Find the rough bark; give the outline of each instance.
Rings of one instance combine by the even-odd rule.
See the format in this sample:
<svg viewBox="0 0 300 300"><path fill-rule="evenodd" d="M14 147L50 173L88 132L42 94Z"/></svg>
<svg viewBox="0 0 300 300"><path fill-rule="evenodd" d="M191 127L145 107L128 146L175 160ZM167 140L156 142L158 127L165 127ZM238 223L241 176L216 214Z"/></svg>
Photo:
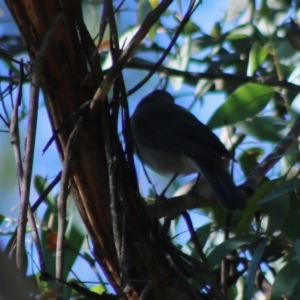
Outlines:
<svg viewBox="0 0 300 300"><path fill-rule="evenodd" d="M80 136L80 144L74 149L76 163L74 174L71 179L72 193L93 244L95 257L112 285L122 299L201 299L190 285L185 277L177 272L182 268L173 268L176 259L171 262L157 248L150 233L150 224L138 195L135 179L117 139L117 132L111 132L112 122L109 116L109 109L106 103L89 115L88 109L74 115L82 105L92 98L103 78L98 56L93 56L95 46L83 22L80 0L63 1L55 0L48 1L32 0L6 0L7 5L19 27L30 56L34 60L41 46L44 36L51 27L59 14L62 13L62 19L53 38L47 47L42 74L42 86L44 91L48 113L54 132L58 130L55 140L60 157L64 161L68 139L78 121L79 115L84 118ZM113 229L115 225L115 217L111 213L114 194L119 200L116 218L121 220L119 229L123 242L119 249L116 249L116 234ZM108 162L106 148L110 138L114 147L112 153L117 153L117 161ZM177 255L177 259L184 265L184 258ZM110 167L114 172L108 172ZM111 179L111 174L117 174ZM189 266L191 272L193 266Z"/></svg>

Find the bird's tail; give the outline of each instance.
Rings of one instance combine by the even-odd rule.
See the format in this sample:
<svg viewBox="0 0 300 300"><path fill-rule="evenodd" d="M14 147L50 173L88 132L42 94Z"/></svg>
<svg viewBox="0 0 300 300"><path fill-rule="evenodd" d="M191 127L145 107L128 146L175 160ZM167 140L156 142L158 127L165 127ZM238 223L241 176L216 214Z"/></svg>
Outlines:
<svg viewBox="0 0 300 300"><path fill-rule="evenodd" d="M226 210L231 211L237 209L241 209L241 210L245 209L246 205L246 201L239 192L230 175L226 171L222 164L217 162L206 162L208 161L203 162L195 161L199 167L202 173L216 195L218 199Z"/></svg>

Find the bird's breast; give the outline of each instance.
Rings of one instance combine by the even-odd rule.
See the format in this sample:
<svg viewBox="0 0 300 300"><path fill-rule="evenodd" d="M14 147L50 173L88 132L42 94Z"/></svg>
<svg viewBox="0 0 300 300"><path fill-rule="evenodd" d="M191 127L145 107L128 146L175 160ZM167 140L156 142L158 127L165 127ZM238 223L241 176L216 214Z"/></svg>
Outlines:
<svg viewBox="0 0 300 300"><path fill-rule="evenodd" d="M137 155L141 158L142 163L148 166L155 171L160 174L165 175L172 175L176 174L187 175L201 172L197 166L193 161L193 160L186 156L166 151L157 150L157 149L150 148L146 146L138 145Z"/></svg>

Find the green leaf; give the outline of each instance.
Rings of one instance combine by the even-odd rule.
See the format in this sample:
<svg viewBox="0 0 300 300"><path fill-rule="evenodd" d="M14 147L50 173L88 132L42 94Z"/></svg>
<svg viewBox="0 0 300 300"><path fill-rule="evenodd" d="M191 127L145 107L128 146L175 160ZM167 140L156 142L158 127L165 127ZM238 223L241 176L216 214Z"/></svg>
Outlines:
<svg viewBox="0 0 300 300"><path fill-rule="evenodd" d="M159 3L159 1L157 0L149 0L149 2L151 5L153 9L157 7Z"/></svg>
<svg viewBox="0 0 300 300"><path fill-rule="evenodd" d="M203 226L202 226L196 230L196 234L201 245L203 250L207 240L209 237L211 233L211 230L212 224L210 223ZM192 254L191 252L192 257L199 259L198 253L195 248L196 247L192 247ZM192 243L192 241L193 240L189 239L188 243Z"/></svg>
<svg viewBox="0 0 300 300"><path fill-rule="evenodd" d="M289 195L284 195L279 197L278 197L271 202L267 202L269 204L264 206L264 210L266 213L267 218L268 216L268 222L266 232L268 235L272 235L274 232L281 231L281 230L284 225L289 212L290 206Z"/></svg>
<svg viewBox="0 0 300 300"><path fill-rule="evenodd" d="M103 2L100 1L96 2L90 2L86 1L82 7L83 16L85 24L86 27L92 37L94 37L98 35L99 31L99 14L102 11L103 7ZM103 42L108 41L109 41L110 35L110 31L109 26L106 26ZM95 12L99 12L99 13L95 13Z"/></svg>
<svg viewBox="0 0 300 300"><path fill-rule="evenodd" d="M200 31L200 29L198 25L191 21L188 21L184 28L183 33L184 34L189 36ZM180 20L179 20L180 22L182 21Z"/></svg>
<svg viewBox="0 0 300 300"><path fill-rule="evenodd" d="M256 42L254 42L254 44L252 46L249 57L249 62L248 64L247 75L252 77L255 72L261 65L265 60L268 55L269 54L267 50L262 47L260 43Z"/></svg>
<svg viewBox="0 0 300 300"><path fill-rule="evenodd" d="M199 80L199 81L195 88L194 93L198 99L200 98L210 90L214 84L215 83L211 80L207 80L203 79L205 80Z"/></svg>
<svg viewBox="0 0 300 300"><path fill-rule="evenodd" d="M264 18L269 19L270 14L271 16L272 10L273 9L270 9L267 3L267 0L263 0L261 4L261 16Z"/></svg>
<svg viewBox="0 0 300 300"><path fill-rule="evenodd" d="M138 6L137 16L138 18L138 23L140 24L144 21L147 16L153 9L151 3L147 0L140 0Z"/></svg>
<svg viewBox="0 0 300 300"><path fill-rule="evenodd" d="M298 212L299 211L297 211L290 209L286 218L284 226L282 228L282 234L288 238L292 240L296 240L296 239L300 238L300 232L299 230L295 230L295 228L300 228L300 216Z"/></svg>
<svg viewBox="0 0 300 300"><path fill-rule="evenodd" d="M231 40L242 39L246 37L252 37L256 30L256 27L252 25L248 24L246 25L242 25L229 32L226 37L227 40Z"/></svg>
<svg viewBox="0 0 300 300"><path fill-rule="evenodd" d="M84 240L87 233L80 216L78 211L73 201L69 201L68 206L68 213L69 219L67 227L65 236L67 241L67 244L65 256L65 265L70 269L78 257Z"/></svg>
<svg viewBox="0 0 300 300"><path fill-rule="evenodd" d="M41 195L43 192L45 188L47 182L45 178L39 175L36 175L34 178L34 186L39 195Z"/></svg>
<svg viewBox="0 0 300 300"><path fill-rule="evenodd" d="M259 266L263 253L268 241L269 240L265 239L264 240L260 242L254 253L252 258L250 264L246 281L246 285L245 300L250 300L254 298L252 298L254 293L253 288L257 270Z"/></svg>
<svg viewBox="0 0 300 300"><path fill-rule="evenodd" d="M299 300L300 288L300 276L299 278L300 270L300 266L297 260L293 260L295 261L290 262L281 269L275 278L272 288L271 297L272 300L282 300L284 295L284 299L293 300Z"/></svg>
<svg viewBox="0 0 300 300"><path fill-rule="evenodd" d="M44 192L45 188L49 185L49 183L45 177L38 175L34 177L34 184L35 188L39 195L40 195ZM47 197L44 199L43 203L50 207L50 210L52 210L52 214L56 206L56 198L51 195L53 194L49 193Z"/></svg>
<svg viewBox="0 0 300 300"><path fill-rule="evenodd" d="M167 66L175 69L178 70L187 71L190 60L191 50L191 41L190 37L187 36L184 43L180 49L180 51L168 61ZM175 76L169 76L170 79L174 90L176 91L180 89L184 79L183 77Z"/></svg>
<svg viewBox="0 0 300 300"><path fill-rule="evenodd" d="M159 29L160 23L158 22L156 22L151 28L149 32L148 33L148 38L153 42L154 39L157 33L158 27Z"/></svg>
<svg viewBox="0 0 300 300"><path fill-rule="evenodd" d="M5 220L6 216L2 214L0 214L0 224Z"/></svg>
<svg viewBox="0 0 300 300"><path fill-rule="evenodd" d="M297 260L300 266L300 239L296 239L294 243L294 246Z"/></svg>
<svg viewBox="0 0 300 300"><path fill-rule="evenodd" d="M225 40L233 42L243 42L243 40L248 39L252 41L249 45L249 46L254 42L256 42L264 46L267 41L264 35L262 35L260 31L257 27L253 25L248 23L249 24L243 24L237 27L229 32L224 34L223 37ZM267 49L264 50L268 53Z"/></svg>
<svg viewBox="0 0 300 300"><path fill-rule="evenodd" d="M239 122L234 125L241 130L240 131L246 135L250 135L255 137L260 140L264 141L279 142L288 129L287 124L281 119L276 117L266 116L256 116L251 119Z"/></svg>
<svg viewBox="0 0 300 300"><path fill-rule="evenodd" d="M121 45L123 49L125 48L132 39L140 27L137 25L136 25L129 28L119 36L119 45ZM109 51L102 63L103 69L109 69L112 65L112 56Z"/></svg>
<svg viewBox="0 0 300 300"><path fill-rule="evenodd" d="M238 161L241 168L245 176L246 178L258 164L258 158L262 157L264 153L264 152L261 148L255 147L251 148L250 148L243 151L238 158Z"/></svg>
<svg viewBox="0 0 300 300"><path fill-rule="evenodd" d="M158 4L156 0L140 0L139 2L137 14L138 18L138 23L140 24L144 21L147 16L157 5ZM151 28L148 33L148 36L151 41L153 41L155 36L156 36L157 30L159 26L159 22L156 22Z"/></svg>
<svg viewBox="0 0 300 300"><path fill-rule="evenodd" d="M273 200L280 196L287 194L290 191L296 189L300 187L300 179L296 178L291 180L290 180L283 185L279 188L274 191L262 199L259 203L260 204L262 204Z"/></svg>
<svg viewBox="0 0 300 300"><path fill-rule="evenodd" d="M101 284L97 284L93 286L92 286L90 290L93 292L94 292L101 295L103 292L106 292L105 286Z"/></svg>
<svg viewBox="0 0 300 300"><path fill-rule="evenodd" d="M288 66L288 67L293 66L297 66L299 65L300 57L300 53L294 49L288 41L285 41L280 44L278 48L277 55L278 55L280 64L282 64Z"/></svg>
<svg viewBox="0 0 300 300"><path fill-rule="evenodd" d="M274 92L274 88L251 83L249 83L242 86L237 89L229 96L224 104L220 107L217 110L209 121L208 126L212 128L220 127L220 126L233 124L246 119L255 115L261 111L268 103L273 92Z"/></svg>
<svg viewBox="0 0 300 300"><path fill-rule="evenodd" d="M300 67L298 66L296 66L296 67L293 71L289 76L287 80L287 81L292 83L297 84L299 83L300 71Z"/></svg>
<svg viewBox="0 0 300 300"><path fill-rule="evenodd" d="M211 37L212 36L216 38L219 38L221 35L222 30L222 26L221 26L220 22L216 22L212 29L211 33Z"/></svg>
<svg viewBox="0 0 300 300"><path fill-rule="evenodd" d="M209 47L218 46L220 47L222 40L219 39L208 35L203 34L203 36L196 38L192 40L192 54L195 54L200 52Z"/></svg>
<svg viewBox="0 0 300 300"><path fill-rule="evenodd" d="M213 249L207 258L208 258L209 265L210 265L212 269L216 266L220 265L221 262L224 257L229 254L233 251L242 246L245 245L254 243L257 240L258 236L250 234L245 234L247 235L232 238L225 241Z"/></svg>
<svg viewBox="0 0 300 300"><path fill-rule="evenodd" d="M278 182L278 179L274 180L267 181L258 187L258 188L252 196L248 202L247 207L242 213L242 219L238 226L237 227L236 231L236 235L240 235L248 231L254 215L257 210L258 206L257 205L260 200L271 192L274 188Z"/></svg>
<svg viewBox="0 0 300 300"><path fill-rule="evenodd" d="M248 1L244 0L231 0L229 5L227 9L226 16L226 20L228 21L232 21L239 17L247 7L248 3Z"/></svg>

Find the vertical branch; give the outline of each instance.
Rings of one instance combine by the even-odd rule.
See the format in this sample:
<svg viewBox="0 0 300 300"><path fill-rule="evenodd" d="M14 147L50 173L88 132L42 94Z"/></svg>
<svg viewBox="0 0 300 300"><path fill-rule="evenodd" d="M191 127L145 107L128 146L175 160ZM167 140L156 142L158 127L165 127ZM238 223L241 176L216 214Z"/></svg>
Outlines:
<svg viewBox="0 0 300 300"><path fill-rule="evenodd" d="M19 192L20 192L22 179L23 177L23 168L21 156L20 145L19 125L18 122L18 109L20 105L22 97L23 74L23 67L21 64L20 69L20 78L18 86L18 91L16 99L14 104L11 122L10 122L9 126L11 138L11 142L13 149L17 168L17 172L19 188Z"/></svg>
<svg viewBox="0 0 300 300"><path fill-rule="evenodd" d="M34 63L30 91L30 96L29 109L27 130L25 144L25 149L23 171L24 171L20 188L21 188L21 194L20 211L18 220L17 243L16 253L17 267L22 270L25 257L25 238L27 218L26 219L29 200L30 193L30 189L34 151L36 132L37 113L38 107L38 103L40 83L39 60L36 60Z"/></svg>
<svg viewBox="0 0 300 300"><path fill-rule="evenodd" d="M58 230L57 234L56 255L56 277L57 281L56 286L56 299L63 299L63 292L62 294L63 287L62 283L64 266L64 250L65 238L64 238L66 226L66 207L67 199L69 191L68 187L70 178L74 172L77 162L76 155L78 148L80 138L82 123L83 121L81 116L77 123L68 140L65 157L64 165L61 177L61 188L59 194L57 203L58 211Z"/></svg>
<svg viewBox="0 0 300 300"><path fill-rule="evenodd" d="M25 150L23 168L23 173L22 182L20 186L21 192L20 211L18 221L17 239L16 256L17 268L22 269L25 258L25 240L27 217L26 219L29 202L30 190L34 152L36 133L37 114L38 108L39 91L41 83L41 73L43 64L43 60L48 45L58 25L62 15L58 15L53 25L47 33L42 43L39 51L33 63L32 70L29 105L27 130L25 142ZM32 223L32 228L36 227ZM31 215L29 220L32 220Z"/></svg>
<svg viewBox="0 0 300 300"><path fill-rule="evenodd" d="M118 109L113 109L112 116L112 122L113 126L109 126L108 130L105 130L104 134L106 142L105 144L109 175L110 205L112 218L114 239L115 245L117 252L121 273L121 280L123 281L122 277L128 277L127 268L124 268L124 227L126 226L125 213L125 209L120 198L120 186L117 185L120 172L117 168L117 161L113 158L117 157L118 142L117 129ZM111 35L111 49L113 61L115 64L120 56L120 51L117 28L115 20L114 9L112 1L110 0L106 2L107 19L109 23ZM103 109L103 119L106 124L102 127L107 129L107 125L110 121L109 114ZM117 88L117 84L114 87L114 95L118 94Z"/></svg>
<svg viewBox="0 0 300 300"><path fill-rule="evenodd" d="M109 183L110 199L111 203L110 206L112 218L112 225L113 229L114 241L118 257L120 264L122 243L121 242L122 238L121 235L121 223L120 214L123 210L120 201L119 197L117 195L117 189L116 185L117 179L116 175L117 167L117 162L115 154L115 150L112 144L113 144L110 130L109 126L102 126L106 129L104 130L105 138L105 148L106 156L108 167L109 179ZM102 116L104 116L103 120L106 125L110 123L109 117L105 116L108 111L104 110Z"/></svg>

